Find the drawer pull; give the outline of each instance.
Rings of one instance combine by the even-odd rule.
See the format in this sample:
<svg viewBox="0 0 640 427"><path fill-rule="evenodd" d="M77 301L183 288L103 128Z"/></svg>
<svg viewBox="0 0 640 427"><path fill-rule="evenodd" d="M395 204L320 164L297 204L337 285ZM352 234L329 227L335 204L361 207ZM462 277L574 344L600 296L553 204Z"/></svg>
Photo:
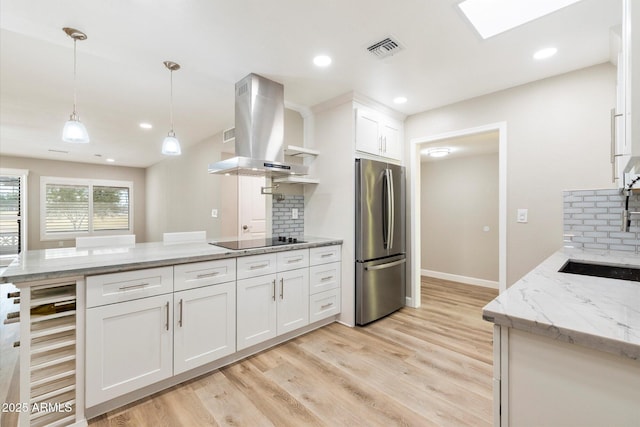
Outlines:
<svg viewBox="0 0 640 427"><path fill-rule="evenodd" d="M327 276L320 279L322 281L327 281L333 279L334 276Z"/></svg>
<svg viewBox="0 0 640 427"><path fill-rule="evenodd" d="M130 290L143 288L149 285L149 283L148 282L144 282L138 284L120 287L119 290L122 291L126 291Z"/></svg>
<svg viewBox="0 0 640 427"><path fill-rule="evenodd" d="M198 279L200 279L207 278L216 276L221 273L217 272L205 273L199 274L195 277Z"/></svg>
<svg viewBox="0 0 640 427"><path fill-rule="evenodd" d="M322 254L321 257L322 258L332 257L333 255L333 253L324 253L326 254Z"/></svg>
<svg viewBox="0 0 640 427"><path fill-rule="evenodd" d="M268 267L269 264L261 264L257 265L254 265L250 266L251 271L252 270L264 268Z"/></svg>
<svg viewBox="0 0 640 427"><path fill-rule="evenodd" d="M296 263L302 261L303 258L301 256L300 258L292 259L288 260L287 263L287 264Z"/></svg>
<svg viewBox="0 0 640 427"><path fill-rule="evenodd" d="M334 305L332 304L334 303L329 303L324 305L323 304L320 308L322 309L320 310L324 310Z"/></svg>

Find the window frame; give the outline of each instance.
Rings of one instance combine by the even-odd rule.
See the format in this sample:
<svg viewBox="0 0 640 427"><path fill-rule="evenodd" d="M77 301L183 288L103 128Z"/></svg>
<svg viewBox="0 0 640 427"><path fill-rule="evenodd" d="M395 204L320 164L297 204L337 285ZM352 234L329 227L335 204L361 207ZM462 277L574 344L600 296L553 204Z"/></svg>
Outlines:
<svg viewBox="0 0 640 427"><path fill-rule="evenodd" d="M28 249L27 245L28 241L27 235L28 231L28 206L27 202L28 188L28 180L29 170L25 169L17 169L0 167L0 175L9 176L20 178L21 182L20 186L21 190L20 199L21 208L20 221L20 237L21 241L20 245L21 249L21 253L25 253ZM1 261L0 265L4 265Z"/></svg>
<svg viewBox="0 0 640 427"><path fill-rule="evenodd" d="M134 186L132 181L91 179L44 176L40 177L40 241L70 240L77 237L134 234ZM88 231L75 231L51 233L47 233L46 228L46 220L47 216L46 205L46 185L67 185L84 186L88 187L89 195ZM128 211L129 219L129 228L117 230L103 230L95 231L93 228L93 188L97 186L128 188L129 194L129 207Z"/></svg>

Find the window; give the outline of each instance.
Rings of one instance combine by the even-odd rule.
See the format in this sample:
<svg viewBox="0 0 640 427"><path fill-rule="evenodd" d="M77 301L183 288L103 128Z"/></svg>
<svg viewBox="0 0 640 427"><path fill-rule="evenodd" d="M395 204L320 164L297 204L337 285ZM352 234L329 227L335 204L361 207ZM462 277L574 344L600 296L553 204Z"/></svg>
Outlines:
<svg viewBox="0 0 640 427"><path fill-rule="evenodd" d="M132 182L87 180L49 177L41 177L41 239L46 240L92 235L117 234L128 234L133 233L133 209L132 205L133 187Z"/></svg>
<svg viewBox="0 0 640 427"><path fill-rule="evenodd" d="M0 256L20 254L22 247L21 207L22 205L21 191L22 177L15 175L3 175L0 175Z"/></svg>

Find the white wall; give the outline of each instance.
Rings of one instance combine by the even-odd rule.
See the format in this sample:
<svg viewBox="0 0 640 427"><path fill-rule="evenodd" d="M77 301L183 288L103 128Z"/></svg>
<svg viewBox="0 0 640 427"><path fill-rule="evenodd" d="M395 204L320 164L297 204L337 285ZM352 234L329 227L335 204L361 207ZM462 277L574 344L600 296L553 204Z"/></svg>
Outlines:
<svg viewBox="0 0 640 427"><path fill-rule="evenodd" d="M562 245L562 189L613 188L609 159L610 121L609 111L615 104L615 67L606 63L461 102L411 116L405 122L407 149L411 149L410 140L505 121L507 126L507 284L512 284ZM529 223L521 224L516 222L517 208L529 208ZM409 177L417 171L409 171Z"/></svg>
<svg viewBox="0 0 640 427"><path fill-rule="evenodd" d="M495 282L497 287L498 275L498 153L493 153L449 159L445 158L421 163L421 270Z"/></svg>

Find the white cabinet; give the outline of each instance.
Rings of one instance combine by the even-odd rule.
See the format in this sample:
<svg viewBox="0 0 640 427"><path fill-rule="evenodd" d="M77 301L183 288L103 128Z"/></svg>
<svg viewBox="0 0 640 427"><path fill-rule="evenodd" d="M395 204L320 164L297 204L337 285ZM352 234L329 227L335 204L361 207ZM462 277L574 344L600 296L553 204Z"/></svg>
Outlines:
<svg viewBox="0 0 640 427"><path fill-rule="evenodd" d="M309 321L312 323L340 313L341 309L341 246L326 246L328 247L311 248L310 253L311 265L310 269L309 290L310 295L309 300Z"/></svg>
<svg viewBox="0 0 640 427"><path fill-rule="evenodd" d="M272 257L281 262L277 263L283 271L274 274L257 275L268 269L271 264L271 260L262 256L249 256L238 260L238 277L240 277L240 260L246 265L261 266L265 267L244 269L243 277L250 271L256 272L254 277L237 280L237 349L240 350L262 342L298 328L305 326L309 323L309 289L308 249L296 251L280 252ZM303 268L288 269L293 265L303 266Z"/></svg>
<svg viewBox="0 0 640 427"><path fill-rule="evenodd" d="M623 0L623 14L620 50L618 57L618 66L616 96L616 107L612 112L612 142L611 159L613 170L613 178L617 180L619 188L625 185L623 173L635 170L636 174L640 165L640 114L633 112L633 107L640 108L640 28L634 28L632 24L640 22L640 5L631 0Z"/></svg>
<svg viewBox="0 0 640 427"><path fill-rule="evenodd" d="M178 374L207 363L211 362L235 352L236 308L236 301L235 282L229 282L174 293L174 374Z"/></svg>
<svg viewBox="0 0 640 427"><path fill-rule="evenodd" d="M167 294L86 309L86 406L91 407L172 376L173 362L173 294Z"/></svg>
<svg viewBox="0 0 640 427"><path fill-rule="evenodd" d="M362 152L400 161L402 160L403 154L403 148L401 134L402 124L399 122L377 111L368 108L360 107L356 107L355 132L355 142L356 150Z"/></svg>

